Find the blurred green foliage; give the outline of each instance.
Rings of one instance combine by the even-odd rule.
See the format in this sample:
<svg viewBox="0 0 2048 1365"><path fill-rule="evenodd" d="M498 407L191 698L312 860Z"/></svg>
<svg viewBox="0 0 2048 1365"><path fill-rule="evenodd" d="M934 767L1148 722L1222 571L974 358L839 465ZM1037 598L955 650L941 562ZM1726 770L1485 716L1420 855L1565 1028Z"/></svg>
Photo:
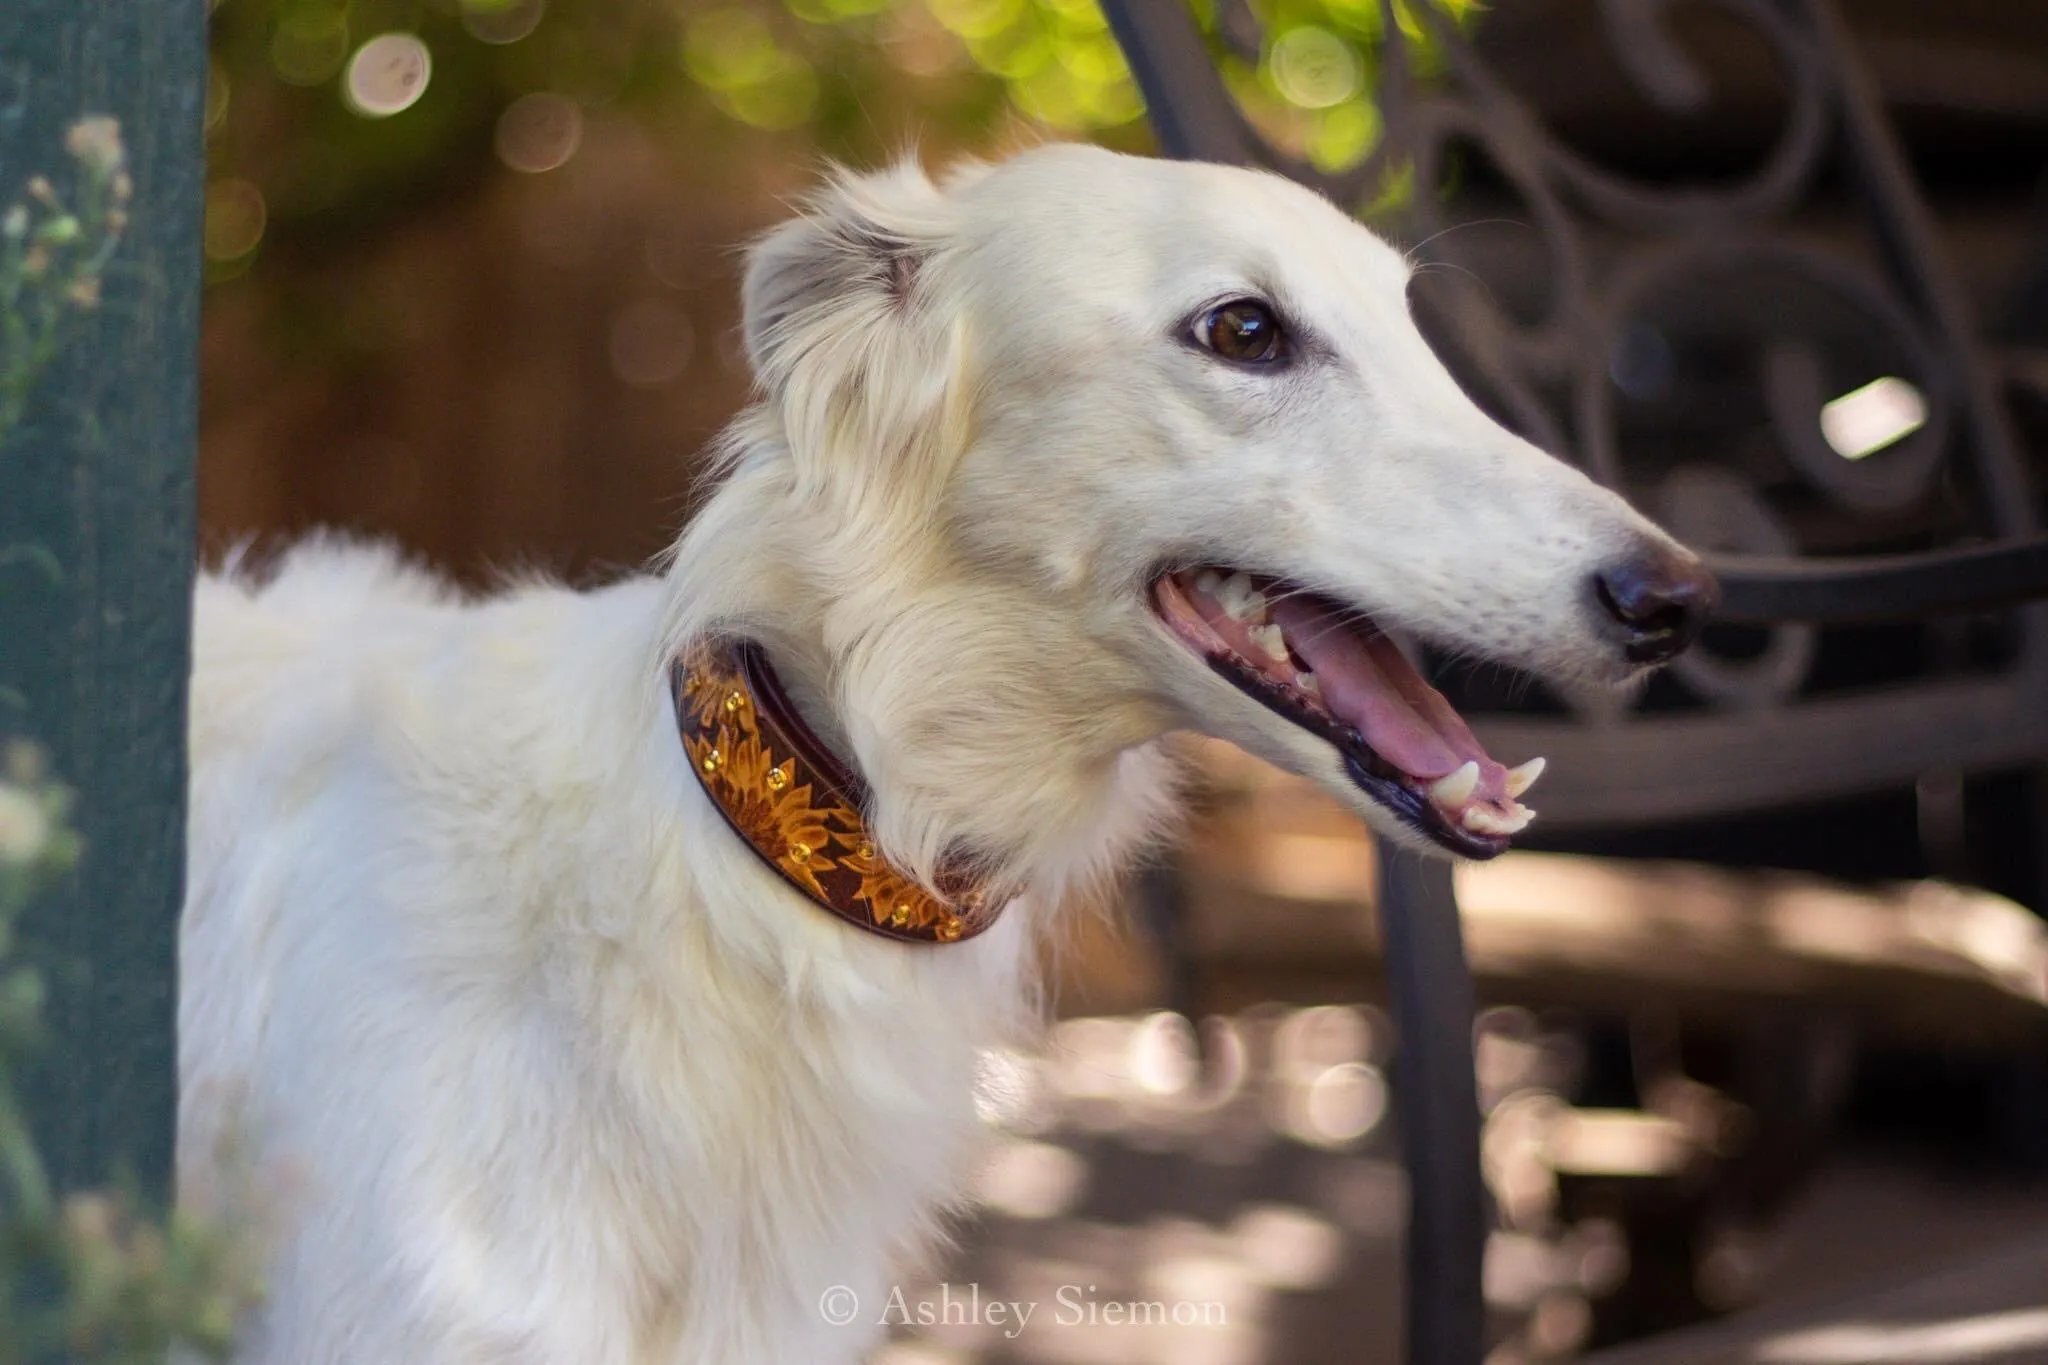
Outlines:
<svg viewBox="0 0 2048 1365"><path fill-rule="evenodd" d="M1143 104L1096 0L215 0L208 118L213 172L207 245L216 278L245 270L271 228L356 231L431 197L458 191L501 165L536 171L560 163L507 151L506 118L535 123L539 108L512 115L522 97L549 96L578 111L622 110L659 138L704 137L707 109L728 119L725 136L791 140L833 156L866 161L898 151L905 138L985 144L1012 118L1054 134L1144 147ZM1381 129L1372 98L1383 18L1380 0L1253 0L1250 32L1221 33L1217 0L1147 0L1191 4L1210 32L1233 97L1277 145L1329 171L1357 165L1375 146ZM1400 22L1427 52L1412 5L1435 3L1462 21L1476 13L1479 0L1400 0Z"/></svg>
<svg viewBox="0 0 2048 1365"><path fill-rule="evenodd" d="M74 865L82 849L70 823L70 793L48 775L41 749L18 738L0 745L0 1365L59 1359L87 1365L160 1365L175 1346L190 1360L225 1360L237 1320L254 1298L258 1278L246 1255L251 1240L181 1211L160 1222L138 1214L136 1200L121 1190L54 1194L14 1092L19 1065L43 1042L44 978L16 955L15 922L30 900Z"/></svg>
<svg viewBox="0 0 2048 1365"><path fill-rule="evenodd" d="M0 186L0 214L0 447L23 416L31 391L61 347L69 323L99 306L103 275L125 232L132 185L118 123L108 117L82 118L68 130L65 149L74 164L71 176L32 175L18 186Z"/></svg>
<svg viewBox="0 0 2048 1365"><path fill-rule="evenodd" d="M161 1365L175 1348L185 1360L225 1360L238 1318L256 1294L257 1274L245 1255L251 1239L181 1211L159 1221L140 1214L137 1199L121 1191L54 1191L14 1087L23 1062L44 1043L45 978L17 952L16 922L34 899L75 866L82 848L71 822L71 792L50 776L40 747L0 731L0 1365L58 1360L90 1365ZM46 170L0 188L0 474L19 448L9 441L80 317L100 307L101 288L127 231L133 188L119 122L95 115L72 123L64 139L65 168L53 147ZM63 568L42 544L0 544L0 565L26 562L56 581ZM29 699L0 687L0 723L14 721Z"/></svg>

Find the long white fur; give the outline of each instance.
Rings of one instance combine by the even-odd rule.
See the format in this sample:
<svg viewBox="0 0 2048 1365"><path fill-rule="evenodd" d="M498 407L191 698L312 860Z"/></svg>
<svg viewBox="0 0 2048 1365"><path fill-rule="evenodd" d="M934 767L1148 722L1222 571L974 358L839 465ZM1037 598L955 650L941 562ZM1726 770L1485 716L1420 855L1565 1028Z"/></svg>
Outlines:
<svg viewBox="0 0 2048 1365"><path fill-rule="evenodd" d="M977 1133L970 1093L979 1051L1035 1023L1037 948L1064 903L1120 866L1173 812L1175 777L1158 741L1175 728L1205 729L1313 777L1379 824L1327 746L1246 700L1176 645L1144 608L1145 578L1164 559L1186 554L1288 574L1474 654L1614 682L1630 673L1587 605L1592 570L1661 536L1609 494L1497 428L1467 402L1409 322L1402 258L1320 199L1273 176L1054 146L935 184L913 167L839 180L753 251L746 287L747 340L762 394L724 439L719 486L663 573L583 594L541 584L465 601L382 550L316 539L265 573L209 577L198 590L189 889L182 940L180 1179L195 1204L220 1187L219 1152L234 1147L284 1184L266 1306L247 1329L243 1362L552 1365L831 1365L856 1360L876 1335L872 1311L842 1329L823 1321L819 1294L844 1284L869 1305L930 1240ZM728 833L684 765L663 680L672 651L702 630L735 625L765 640L808 716L872 783L881 846L924 876L946 848L976 849L1002 884L1030 889L986 936L935 950L854 933L793 894ZM1252 292L1276 299L1315 334L1317 354L1282 375L1237 371L1187 344L1182 323L1206 305Z"/></svg>

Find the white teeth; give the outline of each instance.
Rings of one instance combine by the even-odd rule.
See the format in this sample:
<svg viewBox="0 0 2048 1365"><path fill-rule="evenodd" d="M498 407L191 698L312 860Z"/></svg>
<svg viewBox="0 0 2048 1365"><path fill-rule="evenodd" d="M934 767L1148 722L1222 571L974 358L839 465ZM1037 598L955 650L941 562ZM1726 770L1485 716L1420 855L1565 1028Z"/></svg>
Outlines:
<svg viewBox="0 0 2048 1365"><path fill-rule="evenodd" d="M1219 594L1223 581L1222 575L1214 569L1204 569L1198 573L1195 579L1195 585L1199 590L1213 599Z"/></svg>
<svg viewBox="0 0 2048 1365"><path fill-rule="evenodd" d="M1469 760L1452 773L1435 781L1429 788L1432 799L1441 806L1454 810L1466 803L1475 791L1479 781L1480 771L1476 761Z"/></svg>
<svg viewBox="0 0 2048 1365"><path fill-rule="evenodd" d="M1232 620L1242 622L1263 620L1267 609L1266 599L1253 585L1248 576L1240 572L1232 574L1223 580L1214 596Z"/></svg>
<svg viewBox="0 0 2048 1365"><path fill-rule="evenodd" d="M1320 695L1320 684L1314 673L1304 671L1296 675L1295 683L1298 688L1312 695Z"/></svg>
<svg viewBox="0 0 2048 1365"><path fill-rule="evenodd" d="M1536 812L1517 803L1507 812L1500 812L1476 803L1463 811L1461 822L1465 828L1477 833L1506 836L1518 833L1532 822Z"/></svg>
<svg viewBox="0 0 2048 1365"><path fill-rule="evenodd" d="M1275 662L1287 662L1289 657L1283 631L1278 625L1269 624L1252 627L1248 633L1251 641Z"/></svg>
<svg viewBox="0 0 2048 1365"><path fill-rule="evenodd" d="M1509 798L1519 798L1533 786L1546 769L1547 759L1538 756L1506 772L1505 788Z"/></svg>

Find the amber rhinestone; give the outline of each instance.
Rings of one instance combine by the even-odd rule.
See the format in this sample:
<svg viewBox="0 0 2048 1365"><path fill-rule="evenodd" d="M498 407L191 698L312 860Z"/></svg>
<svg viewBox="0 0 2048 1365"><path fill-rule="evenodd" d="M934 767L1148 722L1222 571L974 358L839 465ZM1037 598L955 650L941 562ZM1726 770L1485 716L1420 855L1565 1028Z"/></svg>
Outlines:
<svg viewBox="0 0 2048 1365"><path fill-rule="evenodd" d="M792 840L788 848L788 856L795 862L802 864L808 862L813 852L812 848L806 843L800 840Z"/></svg>
<svg viewBox="0 0 2048 1365"><path fill-rule="evenodd" d="M722 757L720 751L714 748L706 754L701 763L702 770L707 774L716 774L722 766Z"/></svg>
<svg viewBox="0 0 2048 1365"><path fill-rule="evenodd" d="M940 942L951 942L957 940L963 932L963 921L957 916L949 914L938 923L935 929L936 936Z"/></svg>
<svg viewBox="0 0 2048 1365"><path fill-rule="evenodd" d="M783 767L776 767L769 770L766 777L766 783L771 790L778 791L785 789L789 781L789 776Z"/></svg>
<svg viewBox="0 0 2048 1365"><path fill-rule="evenodd" d="M894 907L889 916L889 922L898 927L902 927L908 924L910 917L910 906L904 902L899 902Z"/></svg>
<svg viewBox="0 0 2048 1365"><path fill-rule="evenodd" d="M724 702L726 712L738 712L745 704L746 699L744 693L735 690L728 693Z"/></svg>
<svg viewBox="0 0 2048 1365"><path fill-rule="evenodd" d="M872 860L875 856L876 851L874 846L871 842L864 840L858 844L856 851L857 857L863 860Z"/></svg>

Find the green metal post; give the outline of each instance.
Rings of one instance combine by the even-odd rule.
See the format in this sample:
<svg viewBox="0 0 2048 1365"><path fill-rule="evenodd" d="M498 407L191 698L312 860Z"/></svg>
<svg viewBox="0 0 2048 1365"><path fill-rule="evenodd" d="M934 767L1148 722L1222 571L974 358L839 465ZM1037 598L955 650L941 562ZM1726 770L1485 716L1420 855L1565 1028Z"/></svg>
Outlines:
<svg viewBox="0 0 2048 1365"><path fill-rule="evenodd" d="M19 930L25 953L46 968L50 1044L24 1080L23 1098L57 1189L94 1185L125 1171L152 1197L169 1194L175 1099L175 925L182 889L185 719L193 555L206 17L204 0L0 0L0 213L24 198L31 177L44 174L62 190L77 161L66 150L66 132L88 115L117 118L132 182L125 238L107 266L98 307L82 314L0 448L0 547L35 550L0 561L0 737L30 735L46 749L54 774L75 791L84 852L77 872L35 905Z"/></svg>

